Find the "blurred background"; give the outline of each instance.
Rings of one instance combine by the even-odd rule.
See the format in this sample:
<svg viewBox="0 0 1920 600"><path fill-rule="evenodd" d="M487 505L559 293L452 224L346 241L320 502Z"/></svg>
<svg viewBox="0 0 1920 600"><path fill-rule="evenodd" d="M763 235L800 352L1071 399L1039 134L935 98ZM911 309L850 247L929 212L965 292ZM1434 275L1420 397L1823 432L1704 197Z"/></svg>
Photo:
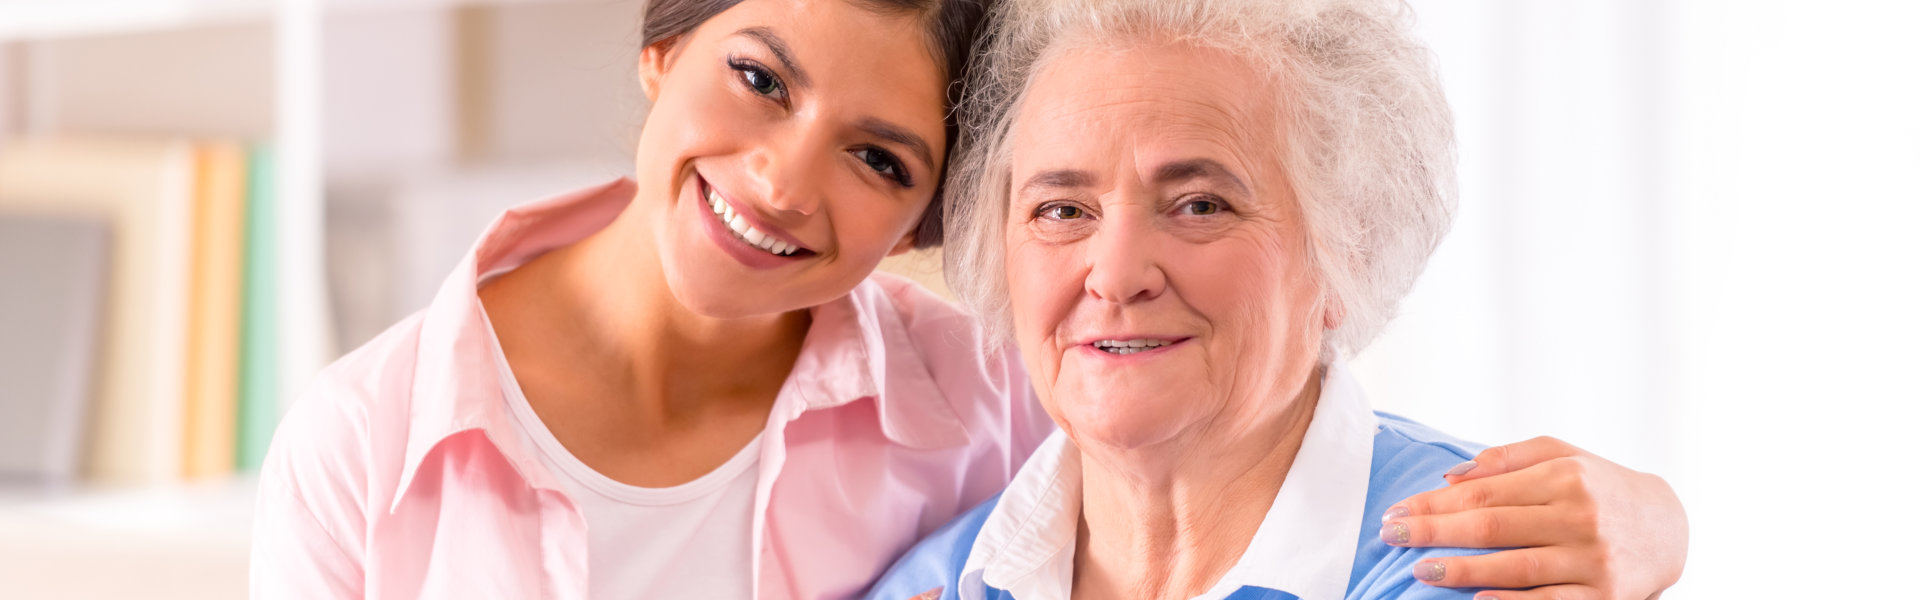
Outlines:
<svg viewBox="0 0 1920 600"><path fill-rule="evenodd" d="M645 108L633 81L639 2L631 0L0 0L0 598L211 598L244 596L254 469L287 399L321 366L422 306L491 218L506 206L625 175ZM1915 453L1909 432L1920 406L1920 172L1920 5L1906 2L1414 0L1457 114L1462 197L1457 224L1388 333L1355 361L1377 406L1489 444L1554 434L1631 467L1667 476L1690 509L1693 548L1685 579L1667 598L1777 597L1793 591L1876 596L1919 557L1902 534ZM938 287L937 255L910 255L887 265Z"/></svg>

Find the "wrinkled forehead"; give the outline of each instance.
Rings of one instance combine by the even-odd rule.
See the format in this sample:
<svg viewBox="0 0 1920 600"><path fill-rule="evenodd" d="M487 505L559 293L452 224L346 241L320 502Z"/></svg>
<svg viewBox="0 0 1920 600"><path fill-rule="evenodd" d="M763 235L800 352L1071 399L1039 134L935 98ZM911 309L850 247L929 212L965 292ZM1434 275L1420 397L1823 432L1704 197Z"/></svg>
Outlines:
<svg viewBox="0 0 1920 600"><path fill-rule="evenodd" d="M1090 164L1126 157L1149 163L1199 155L1240 165L1258 180L1260 171L1277 166L1281 111L1274 78L1239 55L1220 49L1174 42L1081 43L1053 51L1030 78L1010 131L1011 159L1016 181L1021 173L1051 168L1097 166Z"/></svg>

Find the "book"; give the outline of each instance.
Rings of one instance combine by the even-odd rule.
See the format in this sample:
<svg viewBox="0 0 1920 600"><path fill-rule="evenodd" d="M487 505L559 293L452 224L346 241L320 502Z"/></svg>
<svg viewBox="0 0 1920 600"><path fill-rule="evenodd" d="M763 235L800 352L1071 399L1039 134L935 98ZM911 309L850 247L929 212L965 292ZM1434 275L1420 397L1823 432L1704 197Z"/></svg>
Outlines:
<svg viewBox="0 0 1920 600"><path fill-rule="evenodd" d="M133 140L90 138L39 138L15 140L0 146L0 209L17 214L95 218L111 224L112 232L105 334L84 463L86 476L111 484L145 484L178 480L181 472L190 261L189 243L194 171L193 145L181 140Z"/></svg>
<svg viewBox="0 0 1920 600"><path fill-rule="evenodd" d="M191 479L221 476L234 472L237 434L242 304L242 291L247 159L244 147L230 143L202 143L196 150L193 216L191 239L192 269L190 287L183 443L184 477Z"/></svg>
<svg viewBox="0 0 1920 600"><path fill-rule="evenodd" d="M275 269L276 256L275 229L278 220L274 194L273 154L267 146L255 146L249 149L246 159L246 207L244 211L244 234L238 410L235 463L237 468L247 471L257 470L262 462L282 412L277 364L278 320Z"/></svg>
<svg viewBox="0 0 1920 600"><path fill-rule="evenodd" d="M108 269L109 223L99 219L10 215L0 210L0 279L8 285L0 300L0 366L0 486L60 489L78 478L87 407L93 392L98 338L102 328Z"/></svg>

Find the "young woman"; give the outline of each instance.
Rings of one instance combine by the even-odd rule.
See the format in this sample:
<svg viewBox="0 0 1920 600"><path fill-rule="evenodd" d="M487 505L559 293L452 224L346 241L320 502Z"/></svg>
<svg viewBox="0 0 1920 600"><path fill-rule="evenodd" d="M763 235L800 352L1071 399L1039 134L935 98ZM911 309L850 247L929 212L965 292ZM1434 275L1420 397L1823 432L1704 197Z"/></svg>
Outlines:
<svg viewBox="0 0 1920 600"><path fill-rule="evenodd" d="M652 106L637 148L635 177L515 208L496 220L427 308L331 365L286 416L262 475L251 583L256 597L833 598L858 595L914 541L1002 488L1051 427L1011 350L981 355L970 317L908 282L872 273L884 256L940 243L939 186L954 133L948 114L983 10L982 0L650 0L638 72ZM1568 549L1599 539L1627 545L1649 544L1629 529L1603 522L1562 532ZM1573 576L1599 579L1648 565L1597 561ZM1445 545L1467 526L1436 520L1420 540ZM1641 492L1600 510L1669 501ZM1499 476L1477 482L1497 488L1528 484ZM1516 569L1488 566L1494 585ZM1467 514L1462 506L1439 503L1435 512Z"/></svg>

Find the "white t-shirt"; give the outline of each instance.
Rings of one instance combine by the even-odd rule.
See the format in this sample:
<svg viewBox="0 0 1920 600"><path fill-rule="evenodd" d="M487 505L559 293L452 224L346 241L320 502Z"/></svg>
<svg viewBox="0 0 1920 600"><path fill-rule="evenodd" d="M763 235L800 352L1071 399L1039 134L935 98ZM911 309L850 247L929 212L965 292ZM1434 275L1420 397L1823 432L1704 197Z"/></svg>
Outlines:
<svg viewBox="0 0 1920 600"><path fill-rule="evenodd" d="M725 464L693 481L669 488L648 488L622 484L590 468L564 448L534 412L508 366L489 321L489 333L509 405L521 432L538 449L543 465L556 474L570 497L583 512L589 537L588 562L589 597L596 599L746 599L752 596L751 528L761 440L758 436Z"/></svg>

